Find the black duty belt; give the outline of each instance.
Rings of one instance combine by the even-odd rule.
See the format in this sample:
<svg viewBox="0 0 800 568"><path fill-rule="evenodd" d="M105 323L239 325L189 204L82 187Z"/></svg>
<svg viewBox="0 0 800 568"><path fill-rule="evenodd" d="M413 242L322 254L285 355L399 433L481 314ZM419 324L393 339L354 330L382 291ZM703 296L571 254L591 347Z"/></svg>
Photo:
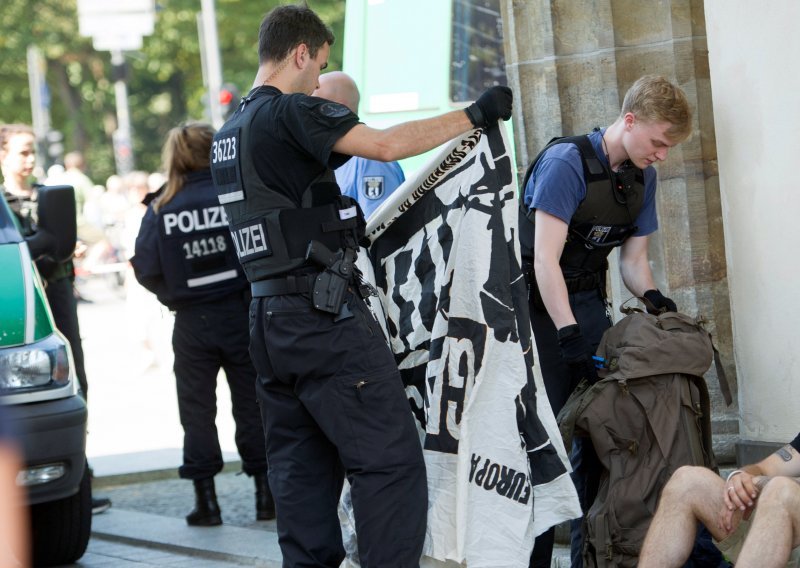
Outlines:
<svg viewBox="0 0 800 568"><path fill-rule="evenodd" d="M301 275L290 275L282 277L264 280L251 283L251 292L253 297L263 297L283 295L307 293L311 291L317 276L316 274L303 274Z"/></svg>
<svg viewBox="0 0 800 568"><path fill-rule="evenodd" d="M586 274L581 276L569 278L565 277L565 282L568 294L597 289L600 289L602 296L606 298L605 284L606 274L605 270L599 272ZM532 264L523 260L522 269L527 278L530 300L536 309L542 310L546 309L536 282Z"/></svg>
<svg viewBox="0 0 800 568"><path fill-rule="evenodd" d="M603 271L570 278L565 278L565 282L568 292L571 293L590 290L604 286L605 282L605 271Z"/></svg>

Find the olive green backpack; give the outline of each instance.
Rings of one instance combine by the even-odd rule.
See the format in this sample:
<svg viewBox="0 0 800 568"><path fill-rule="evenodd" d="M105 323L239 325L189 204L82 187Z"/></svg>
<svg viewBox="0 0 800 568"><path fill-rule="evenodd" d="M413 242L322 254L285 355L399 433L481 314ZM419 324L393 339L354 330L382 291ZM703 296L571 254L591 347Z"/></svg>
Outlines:
<svg viewBox="0 0 800 568"><path fill-rule="evenodd" d="M671 474L681 465L701 465L717 470L711 442L710 405L708 390L703 376L714 359L724 397L730 404L730 392L709 333L702 326L700 321L680 313L669 312L656 316L628 309L626 317L605 332L596 353L603 361L603 368L598 371L600 380L591 386L584 382L577 388L558 416L559 426L567 448L571 447L573 435L590 437L603 469L597 497L584 518L584 567L636 567L639 552L662 490Z"/></svg>

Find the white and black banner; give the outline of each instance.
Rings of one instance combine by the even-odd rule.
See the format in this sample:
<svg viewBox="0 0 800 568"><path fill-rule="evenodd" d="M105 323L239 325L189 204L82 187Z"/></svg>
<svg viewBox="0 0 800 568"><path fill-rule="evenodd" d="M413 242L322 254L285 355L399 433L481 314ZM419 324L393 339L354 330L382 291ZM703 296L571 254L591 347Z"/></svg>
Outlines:
<svg viewBox="0 0 800 568"><path fill-rule="evenodd" d="M453 142L416 177L407 181L373 215L367 229L375 281L386 318L386 331L409 394L410 405L422 429L429 490L428 530L422 565L448 561L473 567L527 567L534 537L553 525L580 515L578 500L568 473L568 460L534 360L535 345L532 341L525 282L520 267L516 178L503 123L486 130L476 130Z"/></svg>

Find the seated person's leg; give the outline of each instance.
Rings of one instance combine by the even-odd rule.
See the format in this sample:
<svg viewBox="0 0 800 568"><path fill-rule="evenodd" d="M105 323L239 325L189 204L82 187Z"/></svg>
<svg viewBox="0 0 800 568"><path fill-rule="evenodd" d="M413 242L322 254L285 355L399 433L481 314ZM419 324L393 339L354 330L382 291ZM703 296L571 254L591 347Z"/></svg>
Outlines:
<svg viewBox="0 0 800 568"><path fill-rule="evenodd" d="M800 556L800 546L800 485L795 479L787 477L775 477L768 482L758 498L758 503L752 519L750 529L736 563L737 568L757 567L762 568L783 568L791 557L795 559Z"/></svg>
<svg viewBox="0 0 800 568"><path fill-rule="evenodd" d="M684 564L693 548L698 521L702 521L718 542L727 536L719 526L718 517L724 505L723 498L724 480L711 470L701 467L684 466L678 469L664 488L658 507L644 542L639 564L640 568L656 567L661 568L672 567L679 568Z"/></svg>

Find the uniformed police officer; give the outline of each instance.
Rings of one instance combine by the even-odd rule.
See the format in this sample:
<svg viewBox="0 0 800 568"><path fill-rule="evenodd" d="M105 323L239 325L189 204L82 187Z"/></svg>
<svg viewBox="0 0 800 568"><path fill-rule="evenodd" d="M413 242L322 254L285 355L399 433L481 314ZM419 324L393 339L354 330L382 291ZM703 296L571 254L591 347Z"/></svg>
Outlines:
<svg viewBox="0 0 800 568"><path fill-rule="evenodd" d="M427 494L425 469L419 439L396 365L379 326L362 299L367 292L354 275L353 257L363 230L363 219L354 200L341 195L331 170L353 155L390 162L426 151L462 133L511 117L511 90L493 86L468 108L378 131L361 124L355 114L341 104L309 96L317 88L320 71L326 67L333 35L316 14L306 6L285 5L273 9L262 21L259 37L259 67L253 88L215 138L212 150L212 170L220 201L225 206L239 259L251 284L251 352L258 374L257 388L267 439L270 485L275 497L279 538L285 566L339 566L345 555L336 508L345 474L351 485L360 560L363 567L417 567L426 531Z"/></svg>
<svg viewBox="0 0 800 568"><path fill-rule="evenodd" d="M592 382L598 380L592 358L604 332L610 325L605 288L608 253L620 246L620 271L626 287L635 295L647 299L650 311L676 311L676 304L656 289L648 259L648 236L657 229L655 201L656 172L652 165L666 159L669 149L687 138L691 130L691 113L684 92L662 77L646 76L636 81L626 94L619 117L612 125L585 135L556 140L539 155L529 169L524 185L524 217L520 224L521 247L529 283L530 312L546 392L553 411L557 415L578 383L584 378ZM573 477L584 512L594 500L602 468L592 447L579 438L572 452ZM553 529L537 538L530 565L550 567L553 542ZM572 567L582 567L580 520L572 522Z"/></svg>
<svg viewBox="0 0 800 568"><path fill-rule="evenodd" d="M274 507L268 487L265 441L254 389L256 373L249 356L248 307L250 296L247 283L235 254L224 210L218 203L209 168L209 156L214 130L206 124L191 124L170 130L164 148L163 158L168 181L147 207L135 245L135 255L131 260L137 280L156 295L160 302L176 313L173 334L174 363L180 419L184 430L183 463L179 469L180 477L193 480L196 494L196 507L186 518L188 525L212 526L222 524L213 478L224 466L216 428L216 381L220 368L224 369L231 393L233 414L236 427L235 440L245 473L254 477L256 488L256 515L259 520L274 519Z"/></svg>

